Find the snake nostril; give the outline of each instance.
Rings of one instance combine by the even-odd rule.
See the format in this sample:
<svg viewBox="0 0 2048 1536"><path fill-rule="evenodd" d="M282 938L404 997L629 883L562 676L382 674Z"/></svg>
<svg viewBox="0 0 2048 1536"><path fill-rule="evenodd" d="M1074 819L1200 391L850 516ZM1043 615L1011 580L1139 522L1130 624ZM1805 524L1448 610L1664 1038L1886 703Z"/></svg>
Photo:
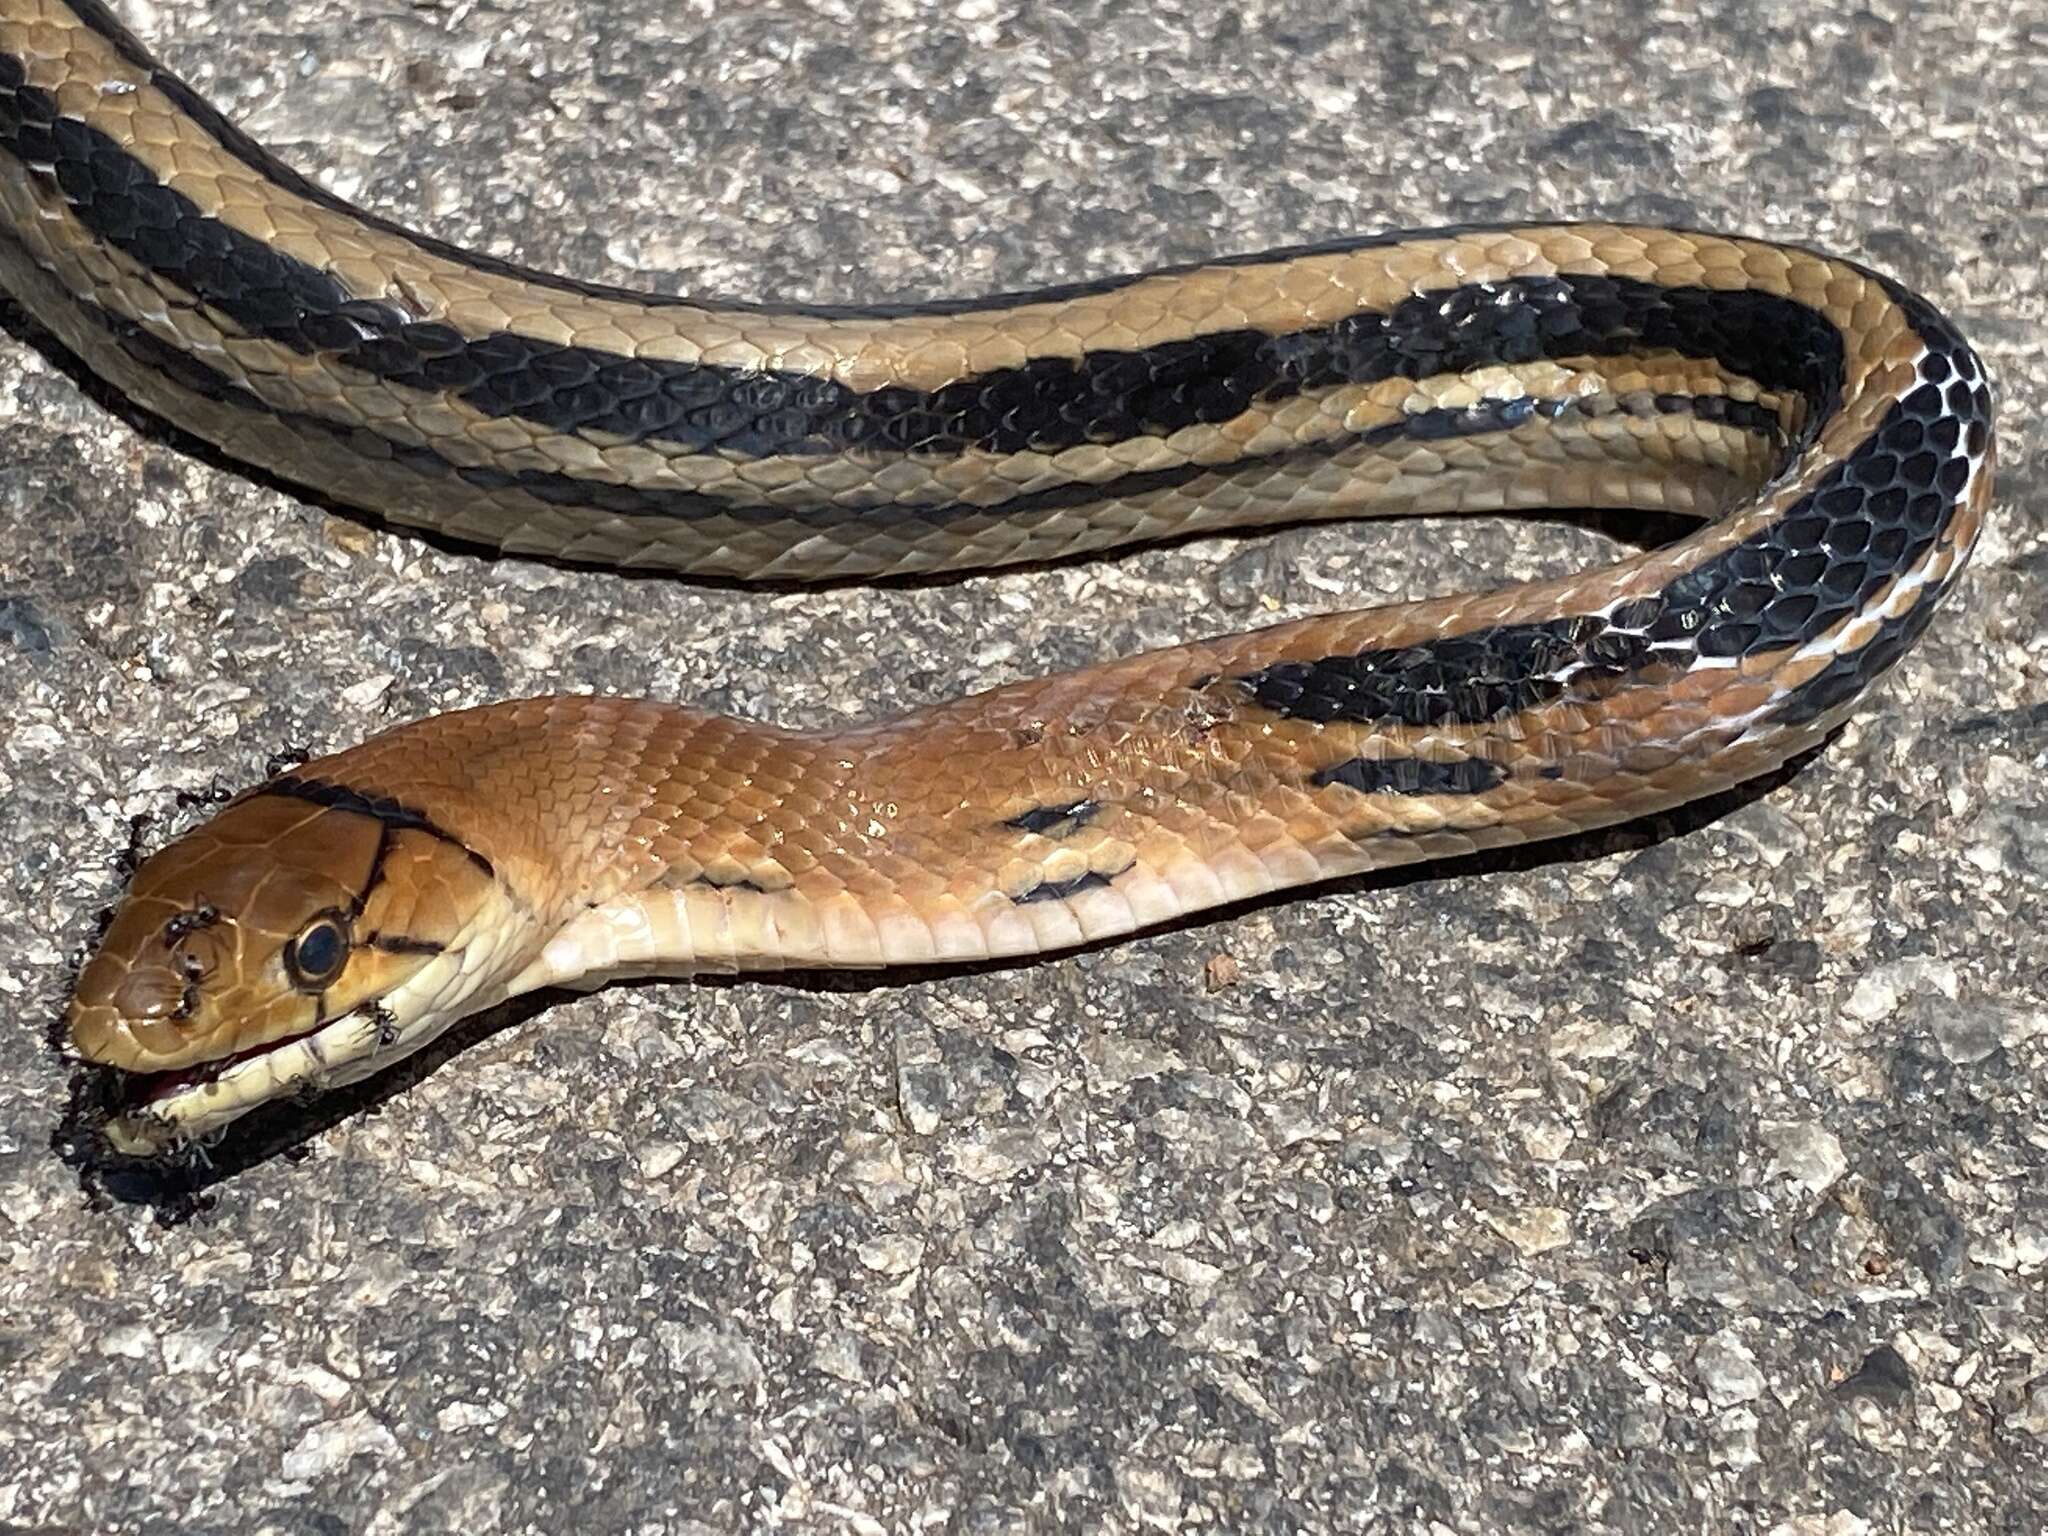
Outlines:
<svg viewBox="0 0 2048 1536"><path fill-rule="evenodd" d="M148 1024L183 1021L197 1010L198 988L196 980L171 967L151 965L133 968L114 990L109 1001L118 1016L135 1024Z"/></svg>

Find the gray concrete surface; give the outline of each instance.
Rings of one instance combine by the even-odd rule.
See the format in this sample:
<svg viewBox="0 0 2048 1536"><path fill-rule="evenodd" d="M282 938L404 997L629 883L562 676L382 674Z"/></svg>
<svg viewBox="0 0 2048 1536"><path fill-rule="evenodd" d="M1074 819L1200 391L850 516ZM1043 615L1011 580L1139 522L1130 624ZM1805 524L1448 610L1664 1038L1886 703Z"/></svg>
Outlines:
<svg viewBox="0 0 2048 1536"><path fill-rule="evenodd" d="M184 825L174 792L249 781L280 747L330 748L424 710L559 687L645 691L794 723L834 721L1254 621L1570 568L1613 549L1596 530L1506 521L1316 530L946 584L764 595L486 560L367 530L138 437L18 343L0 345L0 781L12 875L0 898L0 1531L1333 1531L2034 1532L2048 1464L2048 960L2048 546L2041 507L2048 223L2048 4L1330 5L755 3L122 0L121 10L202 89L336 189L462 242L601 279L833 301L994 290L1357 230L1527 213L1630 215L1804 239L1879 261L1938 298L1983 348L2004 393L2002 493L1968 587L1876 701L1806 770L1732 808L1554 852L1346 888L1035 967L860 987L651 986L562 1003L480 1041L404 1092L219 1178L197 1218L165 1228L145 1205L92 1208L50 1146L67 1076L42 1040L136 815Z"/></svg>

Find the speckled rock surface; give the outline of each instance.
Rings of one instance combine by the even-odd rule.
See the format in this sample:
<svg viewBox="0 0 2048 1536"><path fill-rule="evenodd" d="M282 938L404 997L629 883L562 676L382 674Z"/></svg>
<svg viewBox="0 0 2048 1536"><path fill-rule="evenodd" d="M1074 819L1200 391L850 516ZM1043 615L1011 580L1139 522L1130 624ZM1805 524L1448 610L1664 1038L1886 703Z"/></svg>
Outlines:
<svg viewBox="0 0 2048 1536"><path fill-rule="evenodd" d="M644 986L558 1004L486 1037L407 1090L310 1135L307 1157L244 1158L181 1226L132 1204L92 1210L50 1145L67 1075L42 1038L137 815L183 825L175 793L249 781L280 748L327 749L424 710L561 687L648 692L797 724L846 719L1227 627L1584 565L1614 548L1593 528L1499 521L1306 531L953 583L764 594L482 560L330 516L140 438L16 341L0 345L0 783L13 870L0 909L0 1530L117 1532L962 1530L2033 1532L2048 1485L2048 523L2037 420L2047 409L2048 5L1369 6L996 3L333 5L310 0L121 1L121 11L206 93L336 190L460 241L598 279L827 302L1007 288L1385 226L1528 214L1615 214L1805 239L1886 265L1936 298L1978 342L2003 389L2003 488L1972 579L1874 704L1803 772L1712 812L1530 855L1363 884L1032 967L839 985Z"/></svg>

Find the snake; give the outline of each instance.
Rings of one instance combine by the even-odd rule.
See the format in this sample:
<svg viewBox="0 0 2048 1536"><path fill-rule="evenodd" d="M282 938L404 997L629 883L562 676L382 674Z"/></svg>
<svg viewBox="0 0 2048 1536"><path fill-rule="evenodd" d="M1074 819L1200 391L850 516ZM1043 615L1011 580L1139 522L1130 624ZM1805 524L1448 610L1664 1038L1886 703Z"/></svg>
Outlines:
<svg viewBox="0 0 2048 1536"><path fill-rule="evenodd" d="M732 579L809 582L1039 563L1165 537L1394 515L1598 508L1696 519L1686 535L1569 576L1293 621L998 687L881 721L800 731L657 700L558 694L433 715L272 775L142 862L77 977L61 1026L72 1053L111 1082L103 1133L112 1154L146 1159L204 1145L255 1106L367 1078L506 998L625 977L959 964L1046 955L1334 877L1579 832L1661 811L1768 773L1826 739L1920 635L1967 561L1992 496L1994 399L1980 359L1935 305L1884 273L1795 244L1623 222L1522 222L1373 235L986 298L843 307L638 294L472 254L350 205L282 164L159 64L99 0L0 0L0 284L94 379L233 464L391 524L514 555Z"/></svg>

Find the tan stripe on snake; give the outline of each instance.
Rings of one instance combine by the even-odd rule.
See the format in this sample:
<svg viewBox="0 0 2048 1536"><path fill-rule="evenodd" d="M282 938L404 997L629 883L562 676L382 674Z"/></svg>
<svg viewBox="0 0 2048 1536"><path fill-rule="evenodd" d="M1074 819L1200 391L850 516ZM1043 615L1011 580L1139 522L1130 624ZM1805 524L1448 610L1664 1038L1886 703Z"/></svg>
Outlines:
<svg viewBox="0 0 2048 1536"><path fill-rule="evenodd" d="M1581 506L1687 512L1707 520L1689 539L1566 579L1295 622L1011 686L868 727L802 734L650 701L557 696L425 719L256 787L143 865L79 982L67 1023L78 1054L119 1074L109 1144L142 1156L203 1136L269 1098L367 1076L505 997L627 975L955 961L1044 953L1329 876L1596 828L1738 784L1819 742L1919 634L1966 559L1991 492L1991 396L1976 356L1930 304L1866 268L1791 246L1662 228L1538 224L1377 237L1029 294L914 308L829 311L651 299L475 259L357 212L283 169L154 64L96 0L0 0L0 282L105 382L234 459L401 522L520 553L729 576L798 578L985 567L1196 531L1401 513Z"/></svg>

